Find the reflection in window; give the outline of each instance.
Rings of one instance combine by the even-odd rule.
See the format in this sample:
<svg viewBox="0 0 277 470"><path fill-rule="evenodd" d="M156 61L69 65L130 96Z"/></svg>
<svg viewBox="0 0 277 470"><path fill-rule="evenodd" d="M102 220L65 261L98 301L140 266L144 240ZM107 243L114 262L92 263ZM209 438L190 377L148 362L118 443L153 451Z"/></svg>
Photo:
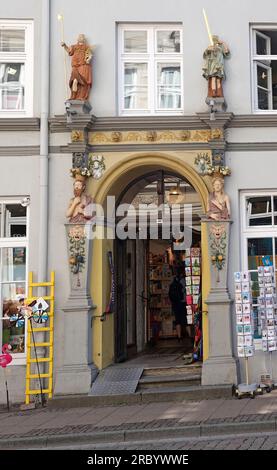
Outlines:
<svg viewBox="0 0 277 470"><path fill-rule="evenodd" d="M24 101L25 79L25 67L23 63L2 63L0 66L0 108L4 110L17 110L24 109Z"/></svg>
<svg viewBox="0 0 277 470"><path fill-rule="evenodd" d="M163 109L168 108L174 108L176 109L181 107L181 93L180 70L180 64L158 64L158 107Z"/></svg>
<svg viewBox="0 0 277 470"><path fill-rule="evenodd" d="M270 256L271 262L273 262L273 243L272 238L248 238L248 270L256 270L258 267L263 265L262 261L262 257L268 255Z"/></svg>
<svg viewBox="0 0 277 470"><path fill-rule="evenodd" d="M157 31L157 52L160 53L179 53L180 51L180 31Z"/></svg>
<svg viewBox="0 0 277 470"><path fill-rule="evenodd" d="M26 237L26 217L27 209L20 204L0 204L0 238L21 237Z"/></svg>
<svg viewBox="0 0 277 470"><path fill-rule="evenodd" d="M253 226L272 225L272 213L271 196L263 196L261 197L253 197L247 198L247 226Z"/></svg>
<svg viewBox="0 0 277 470"><path fill-rule="evenodd" d="M131 30L127 31L124 31L124 52L127 53L146 53L147 51L147 31L140 31Z"/></svg>
<svg viewBox="0 0 277 470"><path fill-rule="evenodd" d="M125 93L124 95L125 109L146 109L148 105L147 86L147 64L143 63L125 63L124 74L124 87Z"/></svg>

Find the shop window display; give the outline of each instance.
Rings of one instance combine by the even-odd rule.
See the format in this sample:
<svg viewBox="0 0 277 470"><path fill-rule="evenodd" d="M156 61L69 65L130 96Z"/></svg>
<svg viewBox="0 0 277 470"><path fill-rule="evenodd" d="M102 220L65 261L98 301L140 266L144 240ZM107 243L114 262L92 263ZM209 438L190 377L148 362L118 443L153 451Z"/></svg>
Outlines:
<svg viewBox="0 0 277 470"><path fill-rule="evenodd" d="M0 260L1 264L0 275L0 299L2 324L0 332L0 338L2 345L8 342L12 347L12 353L25 353L25 336L26 328L25 320L17 321L10 321L13 317L19 313L23 301L26 295L26 276L27 268L26 264L27 242L27 208L17 203L0 203Z"/></svg>

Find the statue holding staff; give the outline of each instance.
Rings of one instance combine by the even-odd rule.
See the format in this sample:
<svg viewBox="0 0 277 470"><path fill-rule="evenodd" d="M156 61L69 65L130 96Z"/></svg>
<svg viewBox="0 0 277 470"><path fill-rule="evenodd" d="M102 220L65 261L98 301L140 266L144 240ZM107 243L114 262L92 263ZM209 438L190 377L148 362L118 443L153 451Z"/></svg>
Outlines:
<svg viewBox="0 0 277 470"><path fill-rule="evenodd" d="M72 59L71 63L72 67L71 76L70 75L69 85L71 92L70 100L76 100L87 101L89 96L90 89L92 85L92 72L90 63L92 58L92 49L88 45L85 38L85 34L80 34L75 45L68 47L64 41L61 44Z"/></svg>

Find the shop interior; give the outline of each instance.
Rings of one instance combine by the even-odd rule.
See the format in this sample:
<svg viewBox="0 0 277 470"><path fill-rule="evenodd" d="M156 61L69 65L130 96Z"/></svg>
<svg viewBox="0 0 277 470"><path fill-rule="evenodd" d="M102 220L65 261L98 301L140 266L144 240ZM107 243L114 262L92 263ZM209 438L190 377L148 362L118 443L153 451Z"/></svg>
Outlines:
<svg viewBox="0 0 277 470"><path fill-rule="evenodd" d="M136 183L131 184L131 199L128 195L128 186L121 200L130 202L136 209L139 204L161 203L170 204L182 204L186 203L192 205L192 215L191 226L186 228L191 231L191 243L189 247L179 249L178 242L169 231L170 237L164 238L162 229L163 221L159 224L158 237L153 240L148 232L147 240L141 238L138 229L136 239L116 240L115 251L116 282L117 288L116 302L117 310L115 330L116 334L116 361L120 362L130 359L142 354L162 355L175 354L181 356L190 354L193 361L202 361L201 265L201 228L200 217L202 213L202 209L199 196L189 182L174 174L166 174L162 171L154 174L148 175L139 180L137 194L134 195ZM177 272L180 276L185 300L183 310L184 320L181 326L182 339L178 340L177 335L176 320L169 297L169 288ZM138 224L135 217L134 224Z"/></svg>

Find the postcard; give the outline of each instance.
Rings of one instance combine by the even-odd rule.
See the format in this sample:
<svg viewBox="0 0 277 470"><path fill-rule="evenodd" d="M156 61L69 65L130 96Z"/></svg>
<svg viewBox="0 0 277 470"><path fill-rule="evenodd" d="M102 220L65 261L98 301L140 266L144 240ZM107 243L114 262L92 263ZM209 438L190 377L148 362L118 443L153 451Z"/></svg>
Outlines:
<svg viewBox="0 0 277 470"><path fill-rule="evenodd" d="M251 291L251 287L249 282L242 282L242 292L249 292Z"/></svg>
<svg viewBox="0 0 277 470"><path fill-rule="evenodd" d="M268 327L267 331L267 335L268 339L273 338L276 336L275 334L275 330L274 326L273 329L269 329L272 327Z"/></svg>
<svg viewBox="0 0 277 470"><path fill-rule="evenodd" d="M262 338L263 340L267 340L268 337L267 330L262 330Z"/></svg>
<svg viewBox="0 0 277 470"><path fill-rule="evenodd" d="M193 304L196 305L198 304L199 299L199 295L193 295Z"/></svg>
<svg viewBox="0 0 277 470"><path fill-rule="evenodd" d="M242 287L240 282L236 282L235 285L235 292L237 293L241 292L242 288Z"/></svg>
<svg viewBox="0 0 277 470"><path fill-rule="evenodd" d="M200 267L200 258L198 257L192 257L191 260L192 262L192 266L195 267Z"/></svg>
<svg viewBox="0 0 277 470"><path fill-rule="evenodd" d="M252 329L251 324L244 324L244 334L247 335L252 335Z"/></svg>
<svg viewBox="0 0 277 470"><path fill-rule="evenodd" d="M270 308L266 310L265 313L267 319L274 319L274 310Z"/></svg>
<svg viewBox="0 0 277 470"><path fill-rule="evenodd" d="M245 357L244 351L244 347L238 347L237 349L238 353L238 357Z"/></svg>
<svg viewBox="0 0 277 470"><path fill-rule="evenodd" d="M245 348L244 346L245 355L246 357L250 357L253 356L254 352L254 347L252 346L246 346Z"/></svg>
<svg viewBox="0 0 277 470"><path fill-rule="evenodd" d="M242 303L242 294L240 293L236 293L235 296L235 302L238 303Z"/></svg>
<svg viewBox="0 0 277 470"><path fill-rule="evenodd" d="M244 314L242 318L243 318L243 324L246 325L251 325L251 315L249 314Z"/></svg>
<svg viewBox="0 0 277 470"><path fill-rule="evenodd" d="M194 285L193 287L192 285L192 293L195 295L199 295L200 291L200 286L198 286Z"/></svg>
<svg viewBox="0 0 277 470"><path fill-rule="evenodd" d="M252 335L247 335L245 336L244 337L244 346L252 346L253 344L253 339Z"/></svg>
<svg viewBox="0 0 277 470"><path fill-rule="evenodd" d="M185 266L187 267L191 266L191 262L190 258L185 258Z"/></svg>
<svg viewBox="0 0 277 470"><path fill-rule="evenodd" d="M236 304L235 306L236 312L237 314L242 313L242 304Z"/></svg>
<svg viewBox="0 0 277 470"><path fill-rule="evenodd" d="M267 327L274 327L275 325L274 319L267 319Z"/></svg>
<svg viewBox="0 0 277 470"><path fill-rule="evenodd" d="M241 282L242 280L242 276L241 272L235 272L234 274L234 278L235 282Z"/></svg>
<svg viewBox="0 0 277 470"><path fill-rule="evenodd" d="M242 346L246 345L244 343L244 336L238 336L237 339L237 346Z"/></svg>
<svg viewBox="0 0 277 470"><path fill-rule="evenodd" d="M248 271L244 271L246 272L242 272L242 281L250 281L251 279L250 272Z"/></svg>
<svg viewBox="0 0 277 470"><path fill-rule="evenodd" d="M268 341L268 350L271 351L275 351L277 348L277 342L274 340L270 341Z"/></svg>
<svg viewBox="0 0 277 470"><path fill-rule="evenodd" d="M185 267L185 272L186 276L191 276L191 268L189 267Z"/></svg>
<svg viewBox="0 0 277 470"><path fill-rule="evenodd" d="M267 352L268 350L268 344L267 340L263 340L262 343L262 351Z"/></svg>
<svg viewBox="0 0 277 470"><path fill-rule="evenodd" d="M198 267L192 267L192 275L195 276L200 276L201 272L200 268Z"/></svg>
<svg viewBox="0 0 277 470"><path fill-rule="evenodd" d="M245 303L250 303L252 299L251 293L249 292L243 292L242 295L242 302Z"/></svg>
<svg viewBox="0 0 277 470"><path fill-rule="evenodd" d="M258 274L259 276L263 276L264 272L264 267L262 266L258 266Z"/></svg>
<svg viewBox="0 0 277 470"><path fill-rule="evenodd" d="M193 311L192 313L192 307L190 306L188 306L186 307L187 315L192 315Z"/></svg>
<svg viewBox="0 0 277 470"><path fill-rule="evenodd" d="M199 248L191 248L190 252L192 257L200 257L201 249Z"/></svg>
<svg viewBox="0 0 277 470"><path fill-rule="evenodd" d="M250 304L244 303L246 304L242 304L242 309L243 313L250 313L251 311Z"/></svg>
<svg viewBox="0 0 277 470"><path fill-rule="evenodd" d="M237 332L238 335L243 335L244 333L243 325L238 325L236 326Z"/></svg>
<svg viewBox="0 0 277 470"><path fill-rule="evenodd" d="M190 286L192 282L191 279L191 277L186 277L186 286Z"/></svg>
<svg viewBox="0 0 277 470"><path fill-rule="evenodd" d="M243 320L243 316L241 315L236 315L236 323L239 325L244 323Z"/></svg>
<svg viewBox="0 0 277 470"><path fill-rule="evenodd" d="M200 283L200 276L193 276L192 279L192 284L195 285L199 285Z"/></svg>
<svg viewBox="0 0 277 470"><path fill-rule="evenodd" d="M192 286L186 286L186 295L191 295L192 293Z"/></svg>

